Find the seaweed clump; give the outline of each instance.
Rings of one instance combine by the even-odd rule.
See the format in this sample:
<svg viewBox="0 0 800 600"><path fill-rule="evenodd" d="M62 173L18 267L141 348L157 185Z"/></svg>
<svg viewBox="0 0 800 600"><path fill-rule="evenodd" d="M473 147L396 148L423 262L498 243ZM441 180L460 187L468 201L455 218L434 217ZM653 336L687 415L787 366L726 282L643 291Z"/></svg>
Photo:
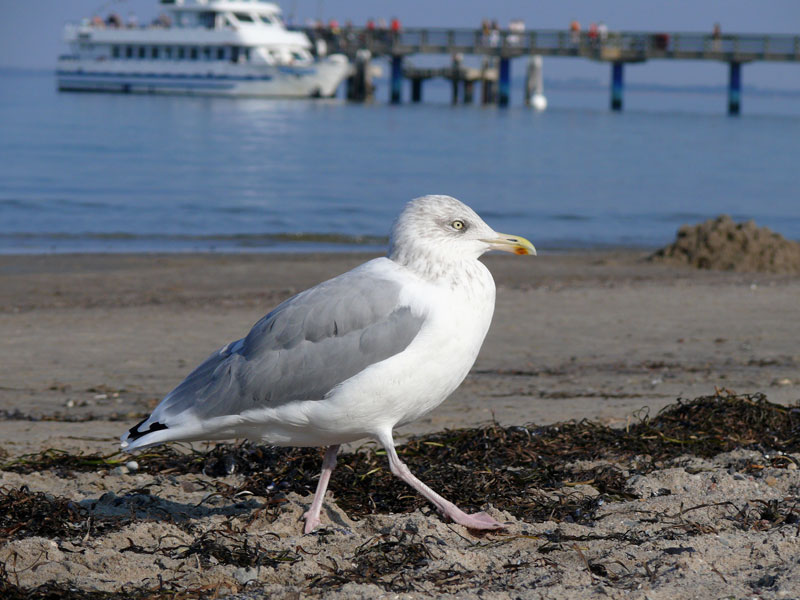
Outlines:
<svg viewBox="0 0 800 600"><path fill-rule="evenodd" d="M118 519L94 519L84 507L66 498L54 496L41 492L32 492L25 485L18 488L0 487L0 543L4 543L12 539L37 536L50 538L73 539L77 537L85 537L91 534L100 535L122 526Z"/></svg>
<svg viewBox="0 0 800 600"><path fill-rule="evenodd" d="M589 421L569 422L540 427L535 425L503 427L497 424L478 428L451 430L412 438L397 448L400 456L421 479L464 508L475 510L488 503L525 521L560 520L590 523L597 508L605 501L630 498L625 479L632 473L647 474L665 461L686 454L707 458L741 447L773 452L772 466L784 466L790 461L785 454L800 451L800 408L770 403L762 393L738 395L722 391L692 400L680 400L651 417L644 412L635 423L624 429L611 428ZM215 478L237 474L237 483L216 479L217 492L231 498L246 491L268 499L268 505L277 509L290 491L304 496L314 492L321 458L321 449L276 448L248 443L216 445L210 452L180 452L171 447L154 448L138 456L141 471L165 475L202 474ZM384 451L370 446L342 457L330 485L339 506L355 519L371 514L409 512L419 508L428 509L427 503L390 473ZM108 469L122 461L114 456L87 455L75 457L51 451L4 465L4 469L25 472L47 468L79 470ZM578 491L580 485L592 486L595 495Z"/></svg>

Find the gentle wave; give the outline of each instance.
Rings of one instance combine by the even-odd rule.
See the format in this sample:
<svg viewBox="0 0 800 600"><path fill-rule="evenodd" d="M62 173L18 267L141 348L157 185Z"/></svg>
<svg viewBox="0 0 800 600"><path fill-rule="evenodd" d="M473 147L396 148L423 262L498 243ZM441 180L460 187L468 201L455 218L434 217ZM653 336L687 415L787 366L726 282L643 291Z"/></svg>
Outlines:
<svg viewBox="0 0 800 600"><path fill-rule="evenodd" d="M78 241L93 242L137 241L169 244L170 242L225 243L244 246L255 246L290 243L313 243L358 246L382 246L388 244L388 236L350 235L335 233L286 233L252 234L141 234L122 232L98 232L80 233L58 232L47 233L31 232L14 232L12 233L0 233L0 242L53 241Z"/></svg>

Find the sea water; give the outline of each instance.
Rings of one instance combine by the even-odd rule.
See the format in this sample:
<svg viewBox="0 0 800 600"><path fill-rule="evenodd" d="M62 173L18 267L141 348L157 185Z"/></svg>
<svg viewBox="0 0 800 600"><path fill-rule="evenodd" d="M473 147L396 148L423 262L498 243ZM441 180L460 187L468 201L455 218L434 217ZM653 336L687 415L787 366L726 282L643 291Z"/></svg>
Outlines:
<svg viewBox="0 0 800 600"><path fill-rule="evenodd" d="M385 82L381 82L375 102L363 105L336 100L277 100L69 93L57 93L53 73L0 72L0 253L99 251L296 251L382 247L394 217L406 200L425 194L450 194L472 205L496 230L524 235L544 250L618 246L654 248L673 240L677 227L726 213L738 220L752 219L794 240L800 238L800 97L744 97L741 117L726 116L724 94L666 94L626 91L624 112L609 112L607 90L548 89L549 110L539 113L526 109L516 96L512 107L449 106L447 84L426 84L424 104L387 105Z"/></svg>

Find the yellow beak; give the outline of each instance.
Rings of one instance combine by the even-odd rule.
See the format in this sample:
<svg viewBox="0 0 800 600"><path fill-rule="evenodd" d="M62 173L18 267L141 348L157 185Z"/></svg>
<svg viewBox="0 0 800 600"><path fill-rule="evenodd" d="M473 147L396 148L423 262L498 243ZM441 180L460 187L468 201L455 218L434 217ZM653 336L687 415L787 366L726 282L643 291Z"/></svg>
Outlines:
<svg viewBox="0 0 800 600"><path fill-rule="evenodd" d="M496 238L481 240L489 244L490 250L496 250L514 253L520 255L536 255L537 253L533 244L528 240L520 236L498 233Z"/></svg>

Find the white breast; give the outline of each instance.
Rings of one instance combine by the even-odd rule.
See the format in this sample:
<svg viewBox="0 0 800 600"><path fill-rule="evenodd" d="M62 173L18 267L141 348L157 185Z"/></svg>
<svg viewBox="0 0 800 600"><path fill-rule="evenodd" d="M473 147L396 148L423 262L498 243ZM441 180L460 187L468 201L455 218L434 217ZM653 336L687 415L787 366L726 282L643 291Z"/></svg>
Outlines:
<svg viewBox="0 0 800 600"><path fill-rule="evenodd" d="M344 442L372 435L379 431L413 421L439 405L460 385L474 363L489 327L494 310L495 288L490 273L480 262L470 261L469 270L464 272L455 286L452 281L437 285L419 280L405 286L402 301L425 316L423 328L404 352L371 366L342 384L326 400L308 403L304 412L310 426L335 443L326 433Z"/></svg>

